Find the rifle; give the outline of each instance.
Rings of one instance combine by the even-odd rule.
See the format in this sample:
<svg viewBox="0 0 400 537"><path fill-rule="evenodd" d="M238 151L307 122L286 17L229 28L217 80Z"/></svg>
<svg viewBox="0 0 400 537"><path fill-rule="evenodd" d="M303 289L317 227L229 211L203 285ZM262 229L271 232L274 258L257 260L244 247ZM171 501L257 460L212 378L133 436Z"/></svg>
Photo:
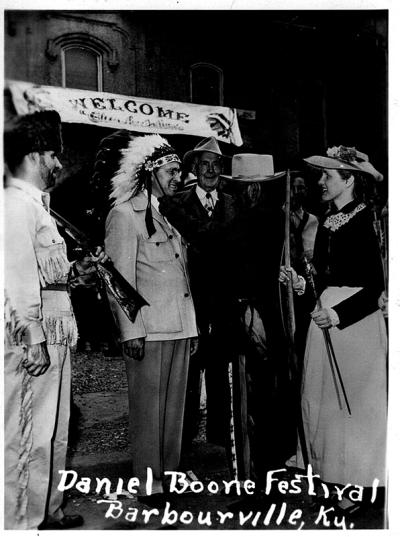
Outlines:
<svg viewBox="0 0 400 537"><path fill-rule="evenodd" d="M104 263L96 263L96 269L99 276L118 303L131 322L135 321L138 311L145 305L149 305L147 301L132 286L120 273L115 267L111 260L107 259ZM85 251L94 256L95 246L88 236L52 209L50 209L50 214L55 220L75 242Z"/></svg>

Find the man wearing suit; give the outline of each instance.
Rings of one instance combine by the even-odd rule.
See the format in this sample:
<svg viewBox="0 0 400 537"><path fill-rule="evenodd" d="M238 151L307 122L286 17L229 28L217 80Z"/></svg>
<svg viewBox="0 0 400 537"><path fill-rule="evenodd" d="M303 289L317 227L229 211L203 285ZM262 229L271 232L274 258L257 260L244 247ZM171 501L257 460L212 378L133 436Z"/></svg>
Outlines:
<svg viewBox="0 0 400 537"><path fill-rule="evenodd" d="M133 324L127 317L116 302L111 299L111 307L119 328L128 379L130 424L133 464L133 475L140 479L139 495L144 495L147 467L152 469L154 478L152 491L154 499L163 493L163 472L177 470L180 457L185 397L190 353L197 330L194 308L187 275L185 246L179 233L158 211L158 197L174 195L180 182L180 160L166 140L157 135L131 138L123 152L120 168L112 180L114 205L107 218L105 246L108 254L117 268L148 302L150 306L144 306Z"/></svg>
<svg viewBox="0 0 400 537"><path fill-rule="evenodd" d="M160 209L189 243L188 256L188 263L192 289L200 335L199 354L191 363L189 378L190 387L185 419L185 433L192 436L196 433L190 429L198 400L196 395L201 367L205 369L205 374L207 397L207 437L209 441L219 444L226 445L229 433L230 398L227 369L227 364L235 351L232 347L232 332L235 328L236 317L230 294L225 286L226 280L223 260L221 256L221 234L235 215L235 208L233 198L218 189L223 166L224 157L215 138L211 137L203 140L192 150L184 154L183 163L197 176L197 183L193 187L170 198L162 198L160 205Z"/></svg>

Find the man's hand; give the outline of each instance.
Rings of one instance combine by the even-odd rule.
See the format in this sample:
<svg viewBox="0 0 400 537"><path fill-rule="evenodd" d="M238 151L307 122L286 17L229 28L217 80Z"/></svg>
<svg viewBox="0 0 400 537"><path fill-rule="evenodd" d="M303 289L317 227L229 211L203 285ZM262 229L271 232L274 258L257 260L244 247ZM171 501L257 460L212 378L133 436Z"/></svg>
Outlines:
<svg viewBox="0 0 400 537"><path fill-rule="evenodd" d="M109 257L105 254L104 250L101 246L97 246L95 252L93 253L95 254L91 256L90 261L93 263L98 262L103 263L109 259Z"/></svg>
<svg viewBox="0 0 400 537"><path fill-rule="evenodd" d="M278 281L286 286L291 280L293 289L298 293L304 292L305 284L305 280L297 274L295 270L291 267L281 266Z"/></svg>
<svg viewBox="0 0 400 537"><path fill-rule="evenodd" d="M124 354L130 358L140 361L144 358L144 338L138 338L134 339L125 341L122 345Z"/></svg>
<svg viewBox="0 0 400 537"><path fill-rule="evenodd" d="M190 356L195 355L198 350L199 342L198 337L192 337L190 341Z"/></svg>
<svg viewBox="0 0 400 537"><path fill-rule="evenodd" d="M26 369L29 375L34 376L40 376L46 372L50 364L50 357L48 353L47 347L45 342L26 346L26 353L25 357L22 362L22 366Z"/></svg>

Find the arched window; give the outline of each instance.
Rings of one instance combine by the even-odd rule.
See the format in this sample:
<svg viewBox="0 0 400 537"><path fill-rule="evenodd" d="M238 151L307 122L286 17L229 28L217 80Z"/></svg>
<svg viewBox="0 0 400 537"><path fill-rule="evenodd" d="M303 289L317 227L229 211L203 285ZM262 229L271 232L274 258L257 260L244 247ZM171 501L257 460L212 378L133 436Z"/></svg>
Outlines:
<svg viewBox="0 0 400 537"><path fill-rule="evenodd" d="M102 82L103 64L102 54L92 48L82 45L72 45L67 45L61 48L62 82L63 87L82 89L89 90L102 91L103 81Z"/></svg>
<svg viewBox="0 0 400 537"><path fill-rule="evenodd" d="M191 101L198 104L221 105L223 104L223 72L219 67L206 63L198 63L190 66L190 83Z"/></svg>

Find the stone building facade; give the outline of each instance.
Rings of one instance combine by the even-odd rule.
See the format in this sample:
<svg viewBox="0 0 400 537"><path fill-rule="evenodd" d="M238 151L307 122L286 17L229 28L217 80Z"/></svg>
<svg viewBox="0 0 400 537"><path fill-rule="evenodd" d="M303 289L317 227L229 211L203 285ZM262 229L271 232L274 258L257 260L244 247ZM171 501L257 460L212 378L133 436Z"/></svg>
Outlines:
<svg viewBox="0 0 400 537"><path fill-rule="evenodd" d="M226 153L250 151L273 154L276 168L299 167L302 157L322 151L328 145L348 144L370 154L375 165L387 174L387 11L64 11L20 11L5 11L5 78L56 86L74 87L148 98L229 106L237 109L244 143L240 148L225 146ZM91 204L89 183L98 141L112 131L101 127L67 124L64 129L65 135L63 201L65 206L71 198L83 210ZM173 135L169 139L182 153L199 141L194 137ZM80 198L76 199L76 188L80 189Z"/></svg>

